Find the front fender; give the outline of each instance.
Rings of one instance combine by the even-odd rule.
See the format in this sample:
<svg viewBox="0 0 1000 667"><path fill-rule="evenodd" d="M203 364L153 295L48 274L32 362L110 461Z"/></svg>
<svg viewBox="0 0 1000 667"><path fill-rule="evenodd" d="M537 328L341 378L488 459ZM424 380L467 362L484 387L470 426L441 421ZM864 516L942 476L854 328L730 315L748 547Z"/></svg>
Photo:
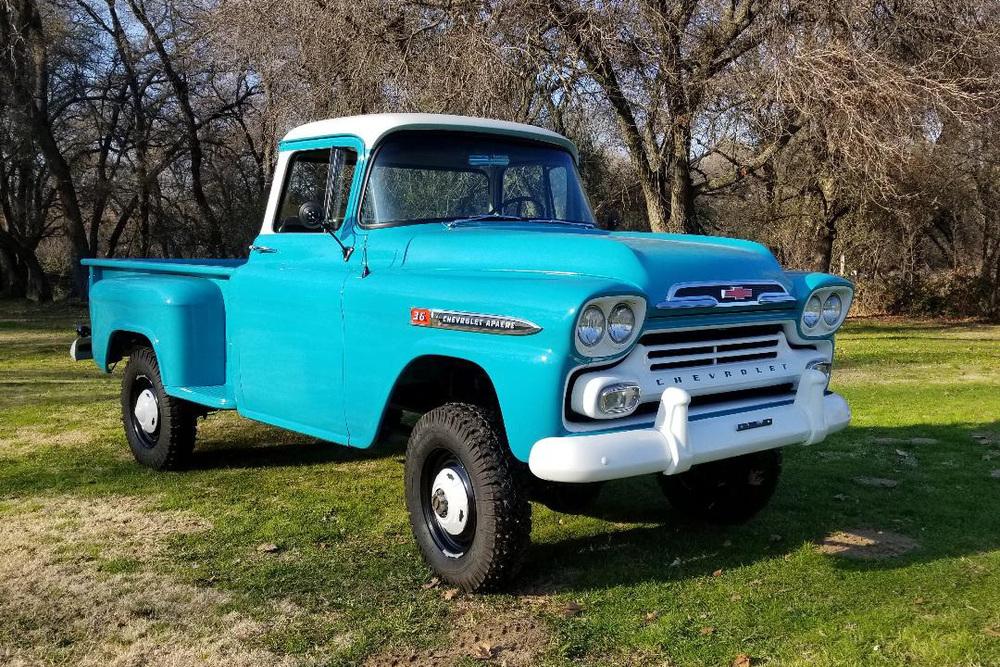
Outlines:
<svg viewBox="0 0 1000 667"><path fill-rule="evenodd" d="M561 432L563 395L566 376L579 362L571 339L579 307L594 295L637 292L636 287L595 277L512 273L494 275L440 271L425 273L385 270L367 276L348 279L344 293L346 407L350 444L367 448L375 439L384 410L398 378L413 360L430 354L466 360L482 368L490 378L496 391L512 453L519 459L526 462L531 447L538 439ZM518 336L422 327L411 324L412 308L442 309L525 319L542 328L535 334Z"/></svg>

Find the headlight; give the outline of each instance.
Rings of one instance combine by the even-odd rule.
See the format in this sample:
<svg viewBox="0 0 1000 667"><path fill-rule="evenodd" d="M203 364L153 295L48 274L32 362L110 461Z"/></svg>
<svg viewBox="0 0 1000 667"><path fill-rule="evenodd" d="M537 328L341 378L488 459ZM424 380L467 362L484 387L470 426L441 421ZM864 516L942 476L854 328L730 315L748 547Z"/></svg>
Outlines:
<svg viewBox="0 0 1000 667"><path fill-rule="evenodd" d="M623 343L631 337L635 327L635 314L631 307L624 303L619 303L613 309L608 319L608 333L610 337L614 342L619 344Z"/></svg>
<svg viewBox="0 0 1000 667"><path fill-rule="evenodd" d="M843 303L841 298L835 292L828 296L823 305L823 321L829 326L833 326L840 319Z"/></svg>
<svg viewBox="0 0 1000 667"><path fill-rule="evenodd" d="M640 295L610 295L594 297L582 304L573 332L576 352L582 357L593 359L615 356L629 349L636 341L641 331L646 311L646 300Z"/></svg>
<svg viewBox="0 0 1000 667"><path fill-rule="evenodd" d="M593 304L585 309L581 316L577 326L577 337L584 346L589 347L593 347L599 343L604 336L606 320L602 310Z"/></svg>
<svg viewBox="0 0 1000 667"><path fill-rule="evenodd" d="M802 317L802 321L806 328L812 328L816 326L820 319L823 308L822 303L818 296L814 295L807 301Z"/></svg>
<svg viewBox="0 0 1000 667"><path fill-rule="evenodd" d="M811 336L825 336L833 333L842 325L851 305L853 294L852 287L839 285L835 286L817 288L809 297L803 310L801 318L801 330L804 335Z"/></svg>

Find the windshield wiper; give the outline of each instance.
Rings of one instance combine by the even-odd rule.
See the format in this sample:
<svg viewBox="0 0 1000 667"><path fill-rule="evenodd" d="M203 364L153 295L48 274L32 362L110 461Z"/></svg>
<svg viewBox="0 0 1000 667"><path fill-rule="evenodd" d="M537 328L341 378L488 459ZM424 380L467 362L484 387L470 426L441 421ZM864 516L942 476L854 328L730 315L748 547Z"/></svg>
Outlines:
<svg viewBox="0 0 1000 667"><path fill-rule="evenodd" d="M594 228L597 226L593 223L584 221L573 221L550 218L541 218L538 217L534 218L522 218L522 220L534 222L539 222L569 226L587 228Z"/></svg>
<svg viewBox="0 0 1000 667"><path fill-rule="evenodd" d="M521 216L504 214L495 212L467 217L457 218L443 223L446 227L451 228L459 225L489 220L498 221L524 221L528 219Z"/></svg>

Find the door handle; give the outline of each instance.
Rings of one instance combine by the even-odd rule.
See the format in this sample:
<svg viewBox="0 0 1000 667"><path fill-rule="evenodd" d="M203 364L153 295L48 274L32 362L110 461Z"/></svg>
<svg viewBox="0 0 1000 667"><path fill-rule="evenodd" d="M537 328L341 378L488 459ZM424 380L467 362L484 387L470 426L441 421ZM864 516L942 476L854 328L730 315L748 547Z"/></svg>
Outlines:
<svg viewBox="0 0 1000 667"><path fill-rule="evenodd" d="M250 245L249 248L250 251L255 251L264 254L270 254L278 252L278 250L274 248L266 246L254 245Z"/></svg>

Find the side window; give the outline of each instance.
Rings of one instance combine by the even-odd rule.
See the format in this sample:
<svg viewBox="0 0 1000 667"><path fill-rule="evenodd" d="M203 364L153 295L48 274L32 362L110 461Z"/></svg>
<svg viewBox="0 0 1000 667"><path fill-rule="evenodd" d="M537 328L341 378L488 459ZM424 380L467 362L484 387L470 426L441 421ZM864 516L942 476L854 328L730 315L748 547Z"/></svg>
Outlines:
<svg viewBox="0 0 1000 667"><path fill-rule="evenodd" d="M540 165L511 166L505 170L503 176L503 199L499 213L531 218L539 218L550 217L547 213L547 201L544 179L544 168Z"/></svg>
<svg viewBox="0 0 1000 667"><path fill-rule="evenodd" d="M561 220L568 220L567 202L569 198L568 191L568 174L566 168L561 166L548 169L549 186L552 199L554 218Z"/></svg>
<svg viewBox="0 0 1000 667"><path fill-rule="evenodd" d="M345 218L349 194L357 159L356 153L351 149L335 147L331 149L322 149L297 152L291 159L277 219L274 228L279 233L321 232L323 221L328 221L338 228Z"/></svg>

